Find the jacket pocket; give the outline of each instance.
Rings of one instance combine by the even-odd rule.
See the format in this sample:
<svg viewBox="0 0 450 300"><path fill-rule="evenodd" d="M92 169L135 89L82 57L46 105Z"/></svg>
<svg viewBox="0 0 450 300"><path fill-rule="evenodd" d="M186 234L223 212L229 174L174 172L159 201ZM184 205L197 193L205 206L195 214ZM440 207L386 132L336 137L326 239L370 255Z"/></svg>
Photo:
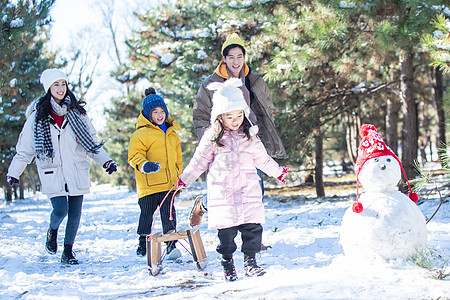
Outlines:
<svg viewBox="0 0 450 300"><path fill-rule="evenodd" d="M89 188L91 183L90 184L89 164L86 160L81 162L75 162L75 166L77 178L76 177L77 188L80 190L84 190Z"/></svg>
<svg viewBox="0 0 450 300"><path fill-rule="evenodd" d="M54 167L50 168L38 168L39 175L42 185L42 193L47 194L51 194L59 192L63 190L63 180L58 168L57 167Z"/></svg>
<svg viewBox="0 0 450 300"><path fill-rule="evenodd" d="M261 178L257 174L252 172L253 173L247 173L245 177L245 181L246 183L244 186L245 192L246 197L247 195L247 200L254 201L260 201L262 198L262 191L260 182Z"/></svg>
<svg viewBox="0 0 450 300"><path fill-rule="evenodd" d="M160 164L161 168L158 172L149 174L145 174L146 182L148 187L154 187L159 185L168 184L169 182L169 178L167 169L161 165Z"/></svg>

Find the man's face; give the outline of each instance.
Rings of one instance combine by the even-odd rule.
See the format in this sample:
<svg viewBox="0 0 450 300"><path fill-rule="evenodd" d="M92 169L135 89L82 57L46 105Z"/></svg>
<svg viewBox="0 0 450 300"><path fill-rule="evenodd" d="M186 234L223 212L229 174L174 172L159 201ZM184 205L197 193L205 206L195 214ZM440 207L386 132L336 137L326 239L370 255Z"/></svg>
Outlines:
<svg viewBox="0 0 450 300"><path fill-rule="evenodd" d="M231 49L230 49L227 56L223 56L223 60L226 64L231 73L230 75L233 77L239 77L240 72L244 64L245 60L245 56L241 48L239 47L235 47Z"/></svg>

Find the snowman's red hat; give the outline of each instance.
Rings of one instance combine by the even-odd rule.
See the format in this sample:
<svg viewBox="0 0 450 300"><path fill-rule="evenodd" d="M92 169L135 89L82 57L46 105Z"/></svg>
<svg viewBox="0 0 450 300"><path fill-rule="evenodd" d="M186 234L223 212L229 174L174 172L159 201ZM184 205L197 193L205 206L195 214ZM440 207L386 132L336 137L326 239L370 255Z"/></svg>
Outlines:
<svg viewBox="0 0 450 300"><path fill-rule="evenodd" d="M370 124L363 124L360 128L359 134L360 132L361 141L358 150L358 156L355 165L355 170L357 177L357 200L353 204L352 208L354 212L361 213L363 209L362 205L359 201L359 174L365 162L370 159L382 156L391 156L397 160L403 173L409 188L409 197L412 201L416 202L418 201L418 197L416 193L412 191L411 187L401 162L394 152L384 142L382 136L378 134L376 129L374 125Z"/></svg>

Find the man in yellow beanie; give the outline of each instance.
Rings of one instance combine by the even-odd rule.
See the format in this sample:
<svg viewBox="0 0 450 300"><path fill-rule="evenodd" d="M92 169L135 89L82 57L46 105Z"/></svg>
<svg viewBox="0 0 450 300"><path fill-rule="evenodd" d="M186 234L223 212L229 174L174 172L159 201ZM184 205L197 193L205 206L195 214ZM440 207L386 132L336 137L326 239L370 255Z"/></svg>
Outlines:
<svg viewBox="0 0 450 300"><path fill-rule="evenodd" d="M267 85L261 75L254 73L251 69L245 62L246 49L243 41L237 33L232 33L226 39L222 46L222 60L217 67L214 73L204 80L197 94L193 109L193 120L195 131L200 140L206 128L210 127L210 116L211 112L213 91L206 88L212 82L223 82L228 79L233 77L241 79L243 83L241 87L245 100L251 109L250 116L250 120L258 125L259 129L258 135L266 148L268 154L274 158L286 158L286 152L275 126L273 120L274 107L271 95ZM200 200L197 198L190 216L191 226L198 225L206 208L201 209ZM264 192L263 184L261 179L261 187ZM260 177L261 173L258 169Z"/></svg>
<svg viewBox="0 0 450 300"><path fill-rule="evenodd" d="M217 67L214 73L204 80L197 94L193 109L193 121L197 136L200 139L204 132L210 125L210 116L212 105L212 92L205 87L212 82L223 82L228 79L233 77L240 78L243 83L242 89L244 97L252 111L250 118L258 124L259 130L259 136L265 146L268 153L274 158L286 158L286 152L274 124L273 119L274 108L271 95L267 85L261 75L254 73L251 69L245 62L246 49L242 40L237 33L231 33L222 45L222 60Z"/></svg>

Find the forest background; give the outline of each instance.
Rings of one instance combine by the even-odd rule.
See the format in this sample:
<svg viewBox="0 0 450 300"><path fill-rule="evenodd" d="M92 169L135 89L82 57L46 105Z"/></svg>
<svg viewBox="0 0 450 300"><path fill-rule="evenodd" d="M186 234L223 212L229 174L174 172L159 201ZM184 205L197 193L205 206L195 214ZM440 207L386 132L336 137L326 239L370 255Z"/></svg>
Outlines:
<svg viewBox="0 0 450 300"><path fill-rule="evenodd" d="M125 18L118 5L120 1L101 0L94 7L102 17L102 27L87 28L79 35L71 37L70 48L60 51L49 47L52 24L51 11L55 0L3 0L0 36L0 181L6 200L23 197L25 189L39 190L39 183L35 166L29 167L21 177L21 186L12 190L6 182L7 169L14 154L18 136L25 121L25 111L30 102L43 94L39 78L42 71L50 67L63 68L69 76L71 89L85 102L88 111L101 111L90 118L101 119L100 137L106 141L105 148L119 166L118 173L108 178L100 167L93 165L91 179L100 183L108 181L135 189L134 171L127 163L127 151L129 139L142 106L143 90L151 85L165 99L171 116L180 123L184 164L190 160L197 142L192 123L192 108L200 83L214 71L221 59L220 48L227 35L233 32L239 33L246 43L246 62L255 72L263 75L270 88L276 109L275 122L289 155L282 163L291 167L293 181L314 181L317 196L324 196L323 167L329 162L351 172L359 142L358 129L362 122L374 124L389 146L399 155L408 178L414 178L417 174L415 167L428 160L439 160L447 156L450 66L450 10L445 0L400 0L394 1L372 0L344 1L328 0L306 1L268 0L223 1L204 0L157 2L147 6L142 4ZM101 95L90 93L100 72L105 78L105 72L99 67L106 57L108 68ZM107 96L107 105L103 106L99 99ZM100 39L95 34L96 30L104 33ZM118 92L108 94L113 86Z"/></svg>

